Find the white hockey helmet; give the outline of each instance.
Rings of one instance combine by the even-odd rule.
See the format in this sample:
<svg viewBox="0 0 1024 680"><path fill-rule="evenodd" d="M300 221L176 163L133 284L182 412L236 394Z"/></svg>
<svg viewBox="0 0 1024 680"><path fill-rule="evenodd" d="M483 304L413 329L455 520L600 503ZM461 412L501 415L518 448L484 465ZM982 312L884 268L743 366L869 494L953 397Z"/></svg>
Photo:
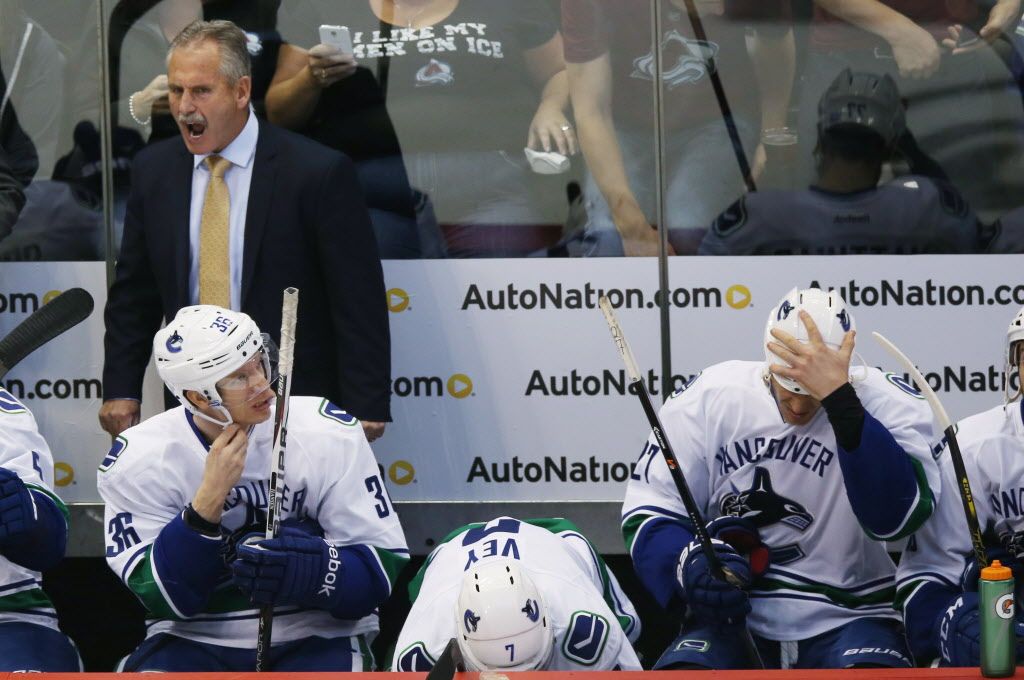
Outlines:
<svg viewBox="0 0 1024 680"><path fill-rule="evenodd" d="M223 426L230 425L233 421L215 384L257 356L262 358L264 374L272 381L270 349L265 347L265 338L253 320L247 314L209 305L197 305L182 308L168 325L156 333L153 343L153 351L159 375L167 387L182 404L196 416ZM201 393L226 420L218 421L202 413L184 394L188 389Z"/></svg>
<svg viewBox="0 0 1024 680"><path fill-rule="evenodd" d="M530 577L517 560L509 558L496 558L476 563L464 574L455 612L458 643L468 670L481 671L487 670L524 671L544 669L553 648L553 635L543 598Z"/></svg>
<svg viewBox="0 0 1024 680"><path fill-rule="evenodd" d="M1020 362L1019 355L1020 351L1018 343L1024 339L1024 307L1022 307L1015 316L1008 327L1005 349L1006 372L1004 380L1004 389L1007 403L1015 401L1024 392L1024 385L1019 384L1014 394L1010 393L1012 378L1016 374Z"/></svg>
<svg viewBox="0 0 1024 680"><path fill-rule="evenodd" d="M807 331L799 316L799 311L806 311L812 318L826 345L836 350L840 347L847 332L855 329L854 319L847 309L846 303L836 291L827 292L816 288L799 290L794 286L769 314L764 333L766 372L768 366L773 364L790 365L767 348L769 342L779 342L770 334L774 328L784 331L803 343L809 342ZM789 378L769 373L786 390L799 394L807 394L806 390L797 382Z"/></svg>

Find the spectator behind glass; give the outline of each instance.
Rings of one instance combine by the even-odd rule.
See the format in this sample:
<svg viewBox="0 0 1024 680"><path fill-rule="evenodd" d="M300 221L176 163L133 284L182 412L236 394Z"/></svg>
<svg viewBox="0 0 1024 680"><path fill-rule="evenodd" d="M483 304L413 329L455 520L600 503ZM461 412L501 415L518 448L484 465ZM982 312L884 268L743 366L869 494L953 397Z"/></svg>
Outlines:
<svg viewBox="0 0 1024 680"><path fill-rule="evenodd" d="M755 178L763 171L765 154L759 140L762 130L785 127L794 73L794 48L786 0L757 3L740 0L695 0L708 40L698 42L683 0L661 0L662 35L658 41L661 50L665 175L665 218L668 224L670 253L693 254L708 223L744 190L736 156L712 88L708 67L713 58ZM651 36L652 4L646 0L562 0L562 20L573 102L581 145L590 171L585 190L589 221L583 254L594 255L657 255L658 232L650 225L655 213L655 144L653 84L656 62ZM758 20L750 55L746 37L749 21Z"/></svg>
<svg viewBox="0 0 1024 680"><path fill-rule="evenodd" d="M518 256L543 248L560 236L560 227L551 236L543 226L547 221L530 194L531 182L522 147L574 153L575 139L567 116L568 92L557 19L546 0L522 0L512 3L501 0L363 0L344 4L320 4L318 23L349 26L355 55L343 55L323 44L305 53L291 49L267 96L268 117L274 122L303 132L356 158L370 201L380 206L380 194L396 194L400 206L402 181L393 174L401 155L411 186L430 197L444 231L448 255L460 257ZM403 251L379 221L375 226L384 251ZM531 80L541 88L539 106L537 91L530 86ZM317 28L312 22L305 30L311 34ZM407 239L417 238L406 225Z"/></svg>
<svg viewBox="0 0 1024 680"><path fill-rule="evenodd" d="M816 0L807 68L801 94L799 131L803 139L815 129L814 106L833 78L845 68L893 75L907 103L908 127L926 155L933 157L983 219L989 219L1017 205L1022 187L1017 171L1021 158L1021 143L1016 131L1024 113L1019 96L1012 91L1012 79L1007 65L994 48L1009 50L1008 39L1020 16L1021 0ZM805 161L801 170L805 182L813 176L813 164Z"/></svg>
<svg viewBox="0 0 1024 680"><path fill-rule="evenodd" d="M942 181L912 174L877 187L884 163L892 157L895 143L904 130L904 114L899 92L892 77L846 70L835 79L818 106L818 142L815 152L817 177L814 185L803 191L760 191L747 194L717 218L700 245L699 254L730 255L967 253L985 250L991 237L955 189Z"/></svg>
<svg viewBox="0 0 1024 680"><path fill-rule="evenodd" d="M111 13L109 48L111 79L111 95L114 108L114 124L139 130L151 141L178 136L178 128L170 115L165 61L170 41L187 25L197 19L213 20L220 19L233 21L246 32L253 71L253 105L260 117L264 115L263 100L277 64L280 37L276 29L276 18L280 0L120 0Z"/></svg>

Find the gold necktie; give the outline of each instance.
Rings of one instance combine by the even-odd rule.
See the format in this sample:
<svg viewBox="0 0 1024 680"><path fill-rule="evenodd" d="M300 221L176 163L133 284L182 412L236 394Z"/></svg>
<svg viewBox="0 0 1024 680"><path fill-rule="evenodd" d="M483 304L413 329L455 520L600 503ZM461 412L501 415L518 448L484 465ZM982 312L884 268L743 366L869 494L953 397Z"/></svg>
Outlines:
<svg viewBox="0 0 1024 680"><path fill-rule="evenodd" d="M199 303L230 308L230 285L229 218L230 205L229 192L223 176L232 162L217 155L210 155L205 160L211 174L205 195L200 226L199 269Z"/></svg>

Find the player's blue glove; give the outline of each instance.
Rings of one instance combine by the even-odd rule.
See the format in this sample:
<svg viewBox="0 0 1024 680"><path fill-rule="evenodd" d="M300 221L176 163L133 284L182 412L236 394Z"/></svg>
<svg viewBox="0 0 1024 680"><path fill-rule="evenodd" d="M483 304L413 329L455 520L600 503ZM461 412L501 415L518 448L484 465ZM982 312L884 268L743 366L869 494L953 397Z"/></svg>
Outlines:
<svg viewBox="0 0 1024 680"><path fill-rule="evenodd" d="M681 552L676 569L677 590L699 621L711 623L738 622L751 610L747 592L743 589L752 581L749 562L726 543L717 539L712 539L713 548L723 566L734 574L742 585L734 585L714 577L709 568L707 557L699 541L695 539Z"/></svg>
<svg viewBox="0 0 1024 680"><path fill-rule="evenodd" d="M707 529L710 536L723 541L727 543L748 560L752 577L755 579L764 574L770 564L770 550L761 540L758 529L754 523L749 519L726 515L714 519L707 524Z"/></svg>
<svg viewBox="0 0 1024 680"><path fill-rule="evenodd" d="M35 512L33 500L30 491L18 476L13 471L0 467L0 546L22 536L29 531L35 520Z"/></svg>
<svg viewBox="0 0 1024 680"><path fill-rule="evenodd" d="M338 548L302 530L290 527L283 529L280 537L237 547L237 557L231 565L234 584L250 597L253 603L259 605L295 604L304 607L324 609L332 609L340 597L341 562Z"/></svg>
<svg viewBox="0 0 1024 680"><path fill-rule="evenodd" d="M939 644L943 665L955 667L979 666L980 660L980 636L979 597L978 592L966 592L952 600L939 620ZM1024 623L1014 622L1015 634L1019 640L1024 634ZM1017 643L1017 660L1024 658L1024 645Z"/></svg>

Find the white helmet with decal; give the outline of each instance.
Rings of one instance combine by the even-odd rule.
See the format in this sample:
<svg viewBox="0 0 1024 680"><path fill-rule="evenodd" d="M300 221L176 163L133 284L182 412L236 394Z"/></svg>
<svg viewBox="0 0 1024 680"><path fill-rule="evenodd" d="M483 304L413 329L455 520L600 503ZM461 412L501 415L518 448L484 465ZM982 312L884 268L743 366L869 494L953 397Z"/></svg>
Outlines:
<svg viewBox="0 0 1024 680"><path fill-rule="evenodd" d="M855 322L839 292L831 291L827 292L814 288L800 290L794 287L769 314L764 333L766 372L768 366L773 364L790 365L767 348L767 342L779 342L770 334L774 328L784 331L804 344L809 342L807 330L799 316L799 311L806 311L812 318L826 345L834 349L840 347L847 332L855 329ZM806 395L806 391L797 381L775 374L774 378L785 390Z"/></svg>
<svg viewBox="0 0 1024 680"><path fill-rule="evenodd" d="M1007 337L1004 354L1006 365L1004 384L1004 390L1006 398L1006 403L1010 403L1019 398L1024 390L1024 385L1019 384L1016 391L1010 395L1012 377L1017 373L1020 362L1020 348L1024 346L1019 344L1024 338L1024 307L1022 307L1011 322L1007 331Z"/></svg>
<svg viewBox="0 0 1024 680"><path fill-rule="evenodd" d="M178 400L197 417L225 426L234 422L216 387L216 383L229 375L256 356L262 357L264 372L270 381L271 371L270 351L265 346L265 340L255 322L247 314L209 305L196 305L180 309L173 320L154 336L153 350L159 376ZM203 395L224 417L225 421L218 421L202 413L184 394L189 389Z"/></svg>
<svg viewBox="0 0 1024 680"><path fill-rule="evenodd" d="M457 639L468 670L479 671L486 670L523 671L543 669L547 663L553 648L553 635L543 598L530 577L517 560L509 558L494 558L475 563L464 575L455 613L458 634Z"/></svg>

